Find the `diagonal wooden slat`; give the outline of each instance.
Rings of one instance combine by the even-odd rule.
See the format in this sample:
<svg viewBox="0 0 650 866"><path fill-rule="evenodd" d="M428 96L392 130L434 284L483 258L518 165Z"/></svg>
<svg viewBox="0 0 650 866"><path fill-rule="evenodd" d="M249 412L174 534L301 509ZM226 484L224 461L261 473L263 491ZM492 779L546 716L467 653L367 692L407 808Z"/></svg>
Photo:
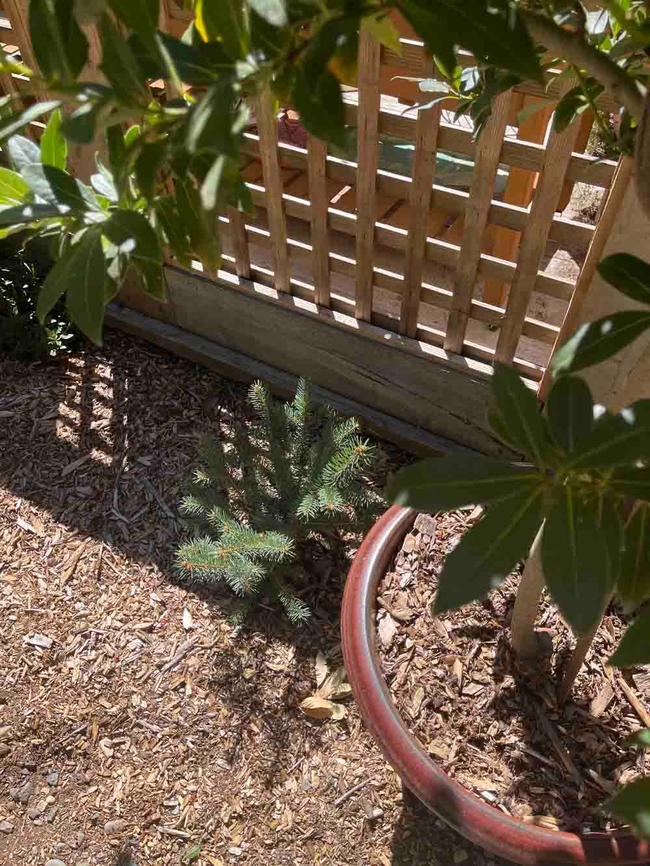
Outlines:
<svg viewBox="0 0 650 866"><path fill-rule="evenodd" d="M287 236L285 216L282 197L283 189L278 155L277 120L273 107L273 97L268 87L256 100L256 116L260 141L260 157L262 162L266 204L272 245L272 254L275 288L279 291L290 293L290 267L287 246Z"/></svg>
<svg viewBox="0 0 650 866"><path fill-rule="evenodd" d="M442 103L438 102L433 108L418 111L416 124L415 143L415 152L412 169L412 181L409 200L409 230L406 254L405 279L405 292L402 298L400 314L400 334L414 338L417 331L417 319L421 292L423 265L426 255L427 221L429 211L431 207L432 186L436 168L437 138L440 122ZM431 61L429 73L434 65Z"/></svg>
<svg viewBox="0 0 650 866"><path fill-rule="evenodd" d="M310 135L307 154L309 199L311 203L310 210L313 274L316 303L326 307L330 305L329 233L328 226L328 196L326 170L327 148L324 142Z"/></svg>
<svg viewBox="0 0 650 866"><path fill-rule="evenodd" d="M461 249L456 274L454 292L444 345L447 351L461 353L472 303L472 297L477 279L484 235L490 209L495 178L508 117L510 98L510 92L502 94L495 100L490 118L477 143L472 180L465 213Z"/></svg>
<svg viewBox="0 0 650 866"><path fill-rule="evenodd" d="M552 131L547 144L544 161L532 205L529 219L523 232L516 270L512 281L506 309L506 313L499 335L495 359L507 364L512 361L518 345L524 320L538 271L540 267L553 217L563 188L566 172L580 125L576 120L561 132Z"/></svg>
<svg viewBox="0 0 650 866"><path fill-rule="evenodd" d="M357 268L355 294L355 316L370 323L372 315L373 283L373 258L375 234L375 214L376 176L378 165L378 131L380 100L379 73L380 63L380 45L369 30L364 30L360 38L358 79L359 91L357 146L358 175L357 180L357 222L356 255Z"/></svg>

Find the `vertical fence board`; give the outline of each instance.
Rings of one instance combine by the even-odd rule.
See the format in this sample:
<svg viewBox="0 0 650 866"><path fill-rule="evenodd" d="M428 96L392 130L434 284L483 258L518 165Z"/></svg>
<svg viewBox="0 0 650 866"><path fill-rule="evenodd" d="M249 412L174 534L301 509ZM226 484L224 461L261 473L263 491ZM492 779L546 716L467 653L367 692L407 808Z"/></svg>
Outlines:
<svg viewBox="0 0 650 866"><path fill-rule="evenodd" d="M552 131L546 149L542 168L527 224L523 232L516 271L512 281L505 317L500 331L495 359L507 364L512 361L517 348L530 298L544 252L552 220L563 188L566 172L580 125L576 120L560 133Z"/></svg>
<svg viewBox="0 0 650 866"><path fill-rule="evenodd" d="M633 171L634 161L632 157L626 156L620 160L600 218L598 222L577 281L571 300L553 347L551 358L570 335L577 325L585 297L594 277L597 265L601 258L615 220L619 212ZM545 400L552 384L552 376L549 365L542 379L538 394L540 400Z"/></svg>
<svg viewBox="0 0 650 866"><path fill-rule="evenodd" d="M415 152L412 170L412 180L409 198L409 230L406 254L405 279L405 289L402 299L400 314L400 334L412 337L416 337L423 267L428 229L428 217L431 206L432 186L436 168L437 140L442 105L439 101L433 108L418 111L417 115L415 135ZM433 63L428 63L428 67L425 71L425 77L432 72Z"/></svg>
<svg viewBox="0 0 650 866"><path fill-rule="evenodd" d="M37 72L38 68L32 46L31 40L29 36L29 0L6 0L3 4L3 8L9 20L15 40L15 44L19 46L22 58L24 63Z"/></svg>
<svg viewBox="0 0 650 866"><path fill-rule="evenodd" d="M256 101L256 115L260 144L260 155L262 163L272 255L274 275L274 286L279 291L290 292L290 270L288 254L286 222L282 198L283 190L278 153L277 120L273 107L273 100L269 89L266 89Z"/></svg>
<svg viewBox="0 0 650 866"><path fill-rule="evenodd" d="M310 215L313 275L316 303L326 307L330 306L330 272L329 257L328 202L326 168L327 147L325 143L311 135L308 144L308 179L311 208Z"/></svg>
<svg viewBox="0 0 650 866"><path fill-rule="evenodd" d="M475 152L473 175L464 218L461 250L456 273L454 292L448 323L444 346L447 351L461 353L471 307L472 296L476 282L483 240L494 187L494 183L509 113L510 92L499 95L493 105L491 116L478 141Z"/></svg>
<svg viewBox="0 0 650 866"><path fill-rule="evenodd" d="M364 30L361 35L359 53L359 69L358 74L359 96L357 140L357 156L358 166L356 200L357 217L355 314L357 318L370 322L372 316L376 181L379 155L378 134L380 99L379 73L380 65L380 45L370 31Z"/></svg>
<svg viewBox="0 0 650 866"><path fill-rule="evenodd" d="M229 207L227 216L229 221L231 241L235 260L235 269L238 276L248 279L250 275L251 268L250 255L247 239L245 223L245 216L241 211L234 207Z"/></svg>

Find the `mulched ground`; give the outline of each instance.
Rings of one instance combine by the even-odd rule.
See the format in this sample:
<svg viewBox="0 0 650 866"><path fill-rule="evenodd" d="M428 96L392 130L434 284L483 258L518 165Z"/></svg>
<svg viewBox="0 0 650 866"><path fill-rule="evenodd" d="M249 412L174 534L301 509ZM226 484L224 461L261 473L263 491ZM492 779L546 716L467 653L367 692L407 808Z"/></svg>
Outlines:
<svg viewBox="0 0 650 866"><path fill-rule="evenodd" d="M650 671L640 668L625 679L605 664L626 627L614 604L610 607L574 686L571 699L559 707L555 689L573 643L571 633L548 598L543 598L538 624L554 642L546 670L520 671L507 638L519 577L513 575L485 600L435 618L429 611L444 558L479 517L480 508L430 516L420 515L380 588L378 640L391 692L405 720L434 759L454 778L496 808L542 827L572 831L610 829L618 826L598 808L618 786L644 774L646 752L623 747L627 735L643 727L639 717L650 703Z"/></svg>
<svg viewBox="0 0 650 866"><path fill-rule="evenodd" d="M364 729L351 700L342 721L310 719L298 706L316 690L315 655L323 653L332 672L342 663L336 612L342 575L324 575L322 593L311 600L316 615L308 628L292 631L274 609L265 610L240 633L229 626L227 597L178 585L172 566L174 550L182 531L176 512L181 486L195 460L197 441L214 425L217 406L241 407L245 389L125 336L109 335L105 347L45 366L24 366L0 361L0 857L3 866L43 866L53 857L67 866L100 866L274 864L338 866L414 866L460 864L491 866L496 860L470 845L423 810L403 788Z"/></svg>

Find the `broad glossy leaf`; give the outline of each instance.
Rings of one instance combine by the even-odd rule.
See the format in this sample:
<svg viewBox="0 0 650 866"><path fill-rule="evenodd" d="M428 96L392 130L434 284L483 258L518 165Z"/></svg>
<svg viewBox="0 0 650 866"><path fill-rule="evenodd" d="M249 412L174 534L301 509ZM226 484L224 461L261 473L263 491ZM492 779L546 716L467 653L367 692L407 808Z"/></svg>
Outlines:
<svg viewBox="0 0 650 866"><path fill-rule="evenodd" d="M542 477L536 467L526 467L485 457L459 456L426 459L400 470L386 491L387 499L401 505L432 512L475 504L491 503L518 493L527 493L534 485L541 485Z"/></svg>
<svg viewBox="0 0 650 866"><path fill-rule="evenodd" d="M148 41L158 29L160 0L108 0L110 6L116 17L120 20L130 29L142 35Z"/></svg>
<svg viewBox="0 0 650 866"><path fill-rule="evenodd" d="M71 114L63 116L61 125L61 129L66 138L76 144L90 144L95 137L96 126L99 112L103 106L102 104L93 102L88 102L83 104Z"/></svg>
<svg viewBox="0 0 650 866"><path fill-rule="evenodd" d="M38 145L34 143L31 139L21 135L15 135L5 144L12 164L19 173L23 166L32 163L41 161L41 151Z"/></svg>
<svg viewBox="0 0 650 866"><path fill-rule="evenodd" d="M30 189L21 176L16 172L4 167L0 167L0 204L5 205L20 205L24 200L26 196L30 193Z"/></svg>
<svg viewBox="0 0 650 866"><path fill-rule="evenodd" d="M345 112L339 80L326 66L315 81L310 82L302 69L299 69L294 81L292 93L292 102L300 113L303 124L313 135L344 148L346 142L345 129Z"/></svg>
<svg viewBox="0 0 650 866"><path fill-rule="evenodd" d="M106 9L108 0L74 0L74 10L77 21L81 24L86 24L95 23L101 16Z"/></svg>
<svg viewBox="0 0 650 866"><path fill-rule="evenodd" d="M86 64L88 57L88 42L74 15L74 0L29 0L29 27L32 46L42 74L48 78L58 78L67 83L74 81Z"/></svg>
<svg viewBox="0 0 650 866"><path fill-rule="evenodd" d="M0 226L11 226L18 223L28 223L53 218L59 219L66 216L71 216L71 211L70 206L35 203L28 203L17 206L0 207Z"/></svg>
<svg viewBox="0 0 650 866"><path fill-rule="evenodd" d="M289 29L279 29L271 25L251 9L250 20L250 36L252 49L262 53L263 57L270 59L278 57L287 46L290 38Z"/></svg>
<svg viewBox="0 0 650 866"><path fill-rule="evenodd" d="M640 612L633 623L627 630L620 642L616 651L609 661L610 665L623 668L639 664L645 664L650 663L650 606L646 606Z"/></svg>
<svg viewBox="0 0 650 866"><path fill-rule="evenodd" d="M62 170L66 169L68 150L67 142L61 131L62 117L60 109L56 109L51 115L45 130L41 138L40 147L40 161L45 165L49 165Z"/></svg>
<svg viewBox="0 0 650 866"><path fill-rule="evenodd" d="M564 617L578 634L584 633L597 623L602 613L605 601L613 586L610 573L608 550L599 524L597 512L593 506L585 503L570 486L565 486L559 493L547 517L542 538L541 555L545 579L554 600L558 605Z"/></svg>
<svg viewBox="0 0 650 866"><path fill-rule="evenodd" d="M541 413L534 392L527 387L514 369L503 364L495 363L491 389L495 399L495 410L508 434L510 440L520 450L529 456L540 466L545 465L548 458L550 439L547 421Z"/></svg>
<svg viewBox="0 0 650 866"><path fill-rule="evenodd" d="M597 268L602 278L611 284L621 292L632 299L643 303L650 304L650 264L633 255L626 253L615 253L605 258L598 264Z"/></svg>
<svg viewBox="0 0 650 866"><path fill-rule="evenodd" d="M458 607L484 596L503 581L512 571L520 559L527 554L542 522L542 495L538 486L532 486L528 491L508 498L489 507L484 517L463 536L457 547L447 555L440 578L433 612L439 613Z"/></svg>
<svg viewBox="0 0 650 866"><path fill-rule="evenodd" d="M639 834L646 837L650 836L650 777L645 777L636 780L620 789L606 804L604 808L609 812L629 823Z"/></svg>
<svg viewBox="0 0 650 866"><path fill-rule="evenodd" d="M90 179L93 189L100 195L114 203L118 201L118 195L112 180L108 178L102 173L95 173Z"/></svg>
<svg viewBox="0 0 650 866"><path fill-rule="evenodd" d="M570 453L576 451L580 447L580 443L591 433L593 425L593 401L589 387L581 378L570 376L562 376L554 382L547 400L547 415L552 436L559 446L566 452Z"/></svg>
<svg viewBox="0 0 650 866"><path fill-rule="evenodd" d="M248 109L242 104L234 111L235 94L233 88L233 80L224 75L217 83L211 86L201 100L192 107L187 126L187 145L189 152L193 154L202 151L208 151L224 154L234 159L238 158L238 138L248 119Z"/></svg>
<svg viewBox="0 0 650 866"><path fill-rule="evenodd" d="M629 465L639 460L647 459L650 448L650 399L637 401L614 415L607 413L601 416L594 425L592 433L582 442L580 451L564 463L564 468L571 469L596 468L606 468Z"/></svg>
<svg viewBox="0 0 650 866"><path fill-rule="evenodd" d="M212 217L203 213L199 194L191 181L176 180L176 208L186 233L190 240L193 251L207 268L216 269L220 263L220 249L216 227L216 214Z"/></svg>
<svg viewBox="0 0 650 866"><path fill-rule="evenodd" d="M134 143L141 133L141 128L139 124L135 124L130 126L124 134L124 144L127 149L131 147Z"/></svg>
<svg viewBox="0 0 650 866"><path fill-rule="evenodd" d="M91 229L86 231L82 237L54 267L62 270L58 278L64 281L66 293L66 307L72 321L97 345L101 342L107 286L109 281L100 230Z"/></svg>
<svg viewBox="0 0 650 866"><path fill-rule="evenodd" d="M650 596L650 509L646 504L636 509L625 529L625 547L622 560L621 571L618 582L618 593L623 603L625 611L629 613L637 608L644 600Z"/></svg>
<svg viewBox="0 0 650 866"><path fill-rule="evenodd" d="M225 72L234 72L234 64L218 43L200 43L196 46L190 45L174 38L168 34L161 33L161 37L174 65L178 75L182 81L195 85L209 85L214 83L216 79Z"/></svg>
<svg viewBox="0 0 650 866"><path fill-rule="evenodd" d="M201 186L200 196L203 207L206 211L212 211L216 207L219 196L219 191L221 182L226 164L226 156L220 155L216 159L205 177Z"/></svg>
<svg viewBox="0 0 650 866"><path fill-rule="evenodd" d="M159 300L166 300L166 290L163 272L163 258L156 233L143 215L133 211L115 210L104 226L104 235L123 251L137 268L142 278L146 292Z"/></svg>
<svg viewBox="0 0 650 866"><path fill-rule="evenodd" d="M151 199L155 196L158 172L167 155L167 145L165 141L155 141L153 142L145 142L134 164L134 169L137 183L141 193L145 198Z"/></svg>
<svg viewBox="0 0 650 866"><path fill-rule="evenodd" d="M486 4L484 0L436 0L435 4L428 0L400 0L398 6L433 53L442 59L450 73L455 65L449 53L451 47L455 44L472 51L476 58L537 80L542 79L539 59L531 39L515 5L510 3Z"/></svg>
<svg viewBox="0 0 650 866"><path fill-rule="evenodd" d="M287 5L286 0L248 0L249 5L256 13L270 24L276 27L284 27L287 23Z"/></svg>
<svg viewBox="0 0 650 866"><path fill-rule="evenodd" d="M35 120L39 119L46 114L60 106L61 102L57 100L49 100L44 102L36 102L24 110L13 112L10 116L2 118L0 122L0 142L9 138Z"/></svg>
<svg viewBox="0 0 650 866"><path fill-rule="evenodd" d="M86 196L84 196L80 183L69 174L55 167L39 163L25 166L22 171L21 175L32 191L47 203L67 206L76 211L86 211L90 207Z"/></svg>
<svg viewBox="0 0 650 866"><path fill-rule="evenodd" d="M189 267L191 263L191 243L187 235L186 230L177 210L175 196L165 196L156 200L154 205L159 227L164 235L175 258L185 267Z"/></svg>
<svg viewBox="0 0 650 866"><path fill-rule="evenodd" d="M130 46L113 23L108 15L104 15L101 20L99 30L102 48L102 58L100 67L117 94L130 101L139 97L149 100L150 96L146 76Z"/></svg>
<svg viewBox="0 0 650 866"><path fill-rule="evenodd" d="M617 312L591 323L586 323L580 326L555 354L551 364L553 373L572 372L597 364L613 356L647 330L650 326L650 312L634 311Z"/></svg>
<svg viewBox="0 0 650 866"><path fill-rule="evenodd" d="M647 502L650 502L650 467L639 468L629 467L622 467L615 470L612 474L608 482L608 487L618 494Z"/></svg>
<svg viewBox="0 0 650 866"><path fill-rule="evenodd" d="M650 727L636 731L625 740L625 746L637 746L641 748L650 748Z"/></svg>
<svg viewBox="0 0 650 866"><path fill-rule="evenodd" d="M247 31L243 3L239 0L196 0L194 8L195 18L195 25L204 41L220 41L231 59L237 60L246 56L249 46L249 35Z"/></svg>
<svg viewBox="0 0 650 866"><path fill-rule="evenodd" d="M46 277L37 302L37 315L41 323L64 292L68 293L67 299L68 309L72 319L95 343L100 341L103 317L105 285L107 277L100 231L96 229L90 229L83 234L76 244L68 248L55 264Z"/></svg>

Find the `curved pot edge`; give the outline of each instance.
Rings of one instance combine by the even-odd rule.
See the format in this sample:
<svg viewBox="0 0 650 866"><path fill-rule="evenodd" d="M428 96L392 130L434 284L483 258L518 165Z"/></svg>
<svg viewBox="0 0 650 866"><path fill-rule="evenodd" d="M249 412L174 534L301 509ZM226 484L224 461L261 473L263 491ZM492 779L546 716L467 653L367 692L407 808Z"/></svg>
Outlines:
<svg viewBox="0 0 650 866"><path fill-rule="evenodd" d="M377 587L396 551L397 547L414 522L417 512L393 505L374 525L359 548L348 575L344 597L341 623L345 664L356 702L364 722L374 736L387 760L397 771L405 785L431 810L466 838L498 856L526 866L545 864L587 863L593 866L640 864L650 862L650 846L630 833L598 833L582 835L548 830L526 824L497 810L450 778L435 763L405 726L388 692L375 646L375 603Z"/></svg>

